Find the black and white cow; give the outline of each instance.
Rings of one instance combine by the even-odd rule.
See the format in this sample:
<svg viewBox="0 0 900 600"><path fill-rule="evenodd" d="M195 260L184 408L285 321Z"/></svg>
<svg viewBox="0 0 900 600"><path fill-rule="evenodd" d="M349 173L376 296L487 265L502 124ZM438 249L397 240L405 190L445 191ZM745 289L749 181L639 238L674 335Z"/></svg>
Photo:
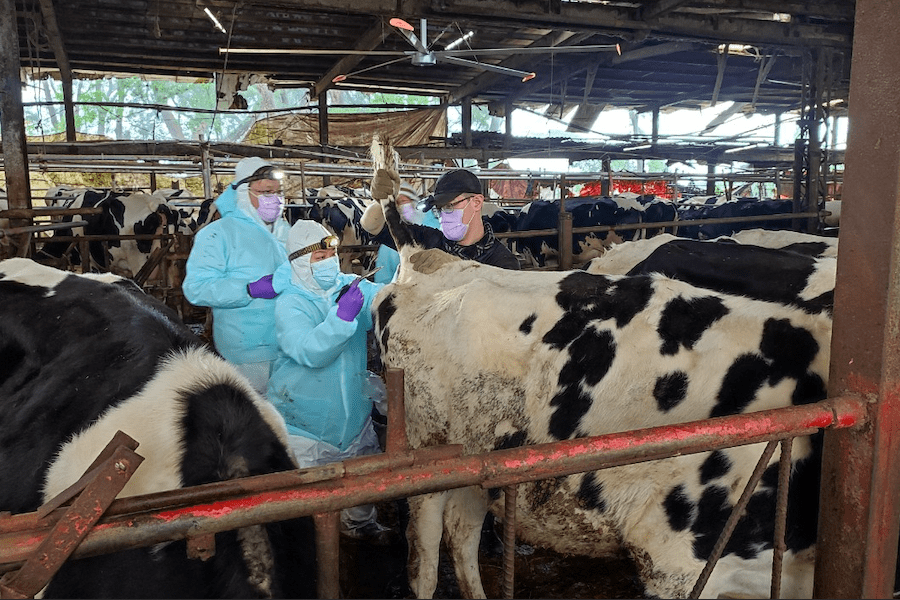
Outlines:
<svg viewBox="0 0 900 600"><path fill-rule="evenodd" d="M373 236L362 227L360 221L365 210L373 201L370 197L352 195L347 189L330 186L319 189L317 197L310 199L312 205L309 214L310 219L319 222L338 237L342 247L375 245L383 243L388 239L389 234L386 228L377 235ZM343 272L353 273L352 261L361 260L363 270L368 270L374 262L375 252L339 252Z"/></svg>
<svg viewBox="0 0 900 600"><path fill-rule="evenodd" d="M832 311L836 271L836 258L817 256L828 245L815 242L787 243L782 249L739 243L732 238L718 238L714 241L698 241L664 234L649 240L639 240L618 245L586 265L584 270L592 274L615 275L632 275L658 273L705 288L771 302L796 306L811 312ZM773 231L774 236L782 232Z"/></svg>
<svg viewBox="0 0 900 600"><path fill-rule="evenodd" d="M412 447L462 443L467 454L657 426L820 401L826 396L831 330L831 314L709 290L660 275L609 276L578 272L509 271L454 258L431 249L422 254L405 232L394 207L387 205L387 219L402 254L398 281L381 290L373 306L384 365L405 371L406 431ZM604 557L625 550L634 559L647 595L682 598L689 593L761 453L760 445L750 445L585 473L519 485L517 539L564 553ZM481 522L489 507L497 513L499 503L478 487L410 497L410 585L419 598L433 595L442 536L452 554L462 593L469 597L484 597L477 561ZM735 593L758 598L768 594L773 549L776 455L702 593L706 597ZM812 594L821 437L814 436L794 440L783 587L786 598Z"/></svg>
<svg viewBox="0 0 900 600"><path fill-rule="evenodd" d="M194 233L217 216L217 211L214 198L206 199L196 198L190 191L182 189L173 189L161 188L152 192L152 196L161 196L164 200L166 206L170 212L167 225L174 225L174 231L190 235Z"/></svg>
<svg viewBox="0 0 900 600"><path fill-rule="evenodd" d="M110 236L149 235L164 233L169 223L176 224L177 215L167 206L165 194L159 193L149 194L141 192L117 192L113 190L88 188L73 188L69 186L58 186L47 191L45 198L46 205L67 208L100 207L103 211L99 214L82 215L78 219L88 222L82 230L58 229L58 235L97 235ZM151 253L159 244L159 240L112 240L107 242L91 241L89 247L92 269L133 277L138 273ZM71 264L81 264L82 260L78 246L71 247L70 242L55 242L52 237L40 247L42 254L61 258L68 253ZM74 217L66 216L63 221L72 221Z"/></svg>
<svg viewBox="0 0 900 600"><path fill-rule="evenodd" d="M0 511L30 512L77 480L119 429L139 442L138 453L145 458L119 496L143 494L296 468L286 446L286 428L280 416L228 363L202 345L165 305L142 293L133 282L111 275L74 275L16 257L0 263ZM184 540L66 563L46 588L44 597L155 597L315 597L315 554L311 520L306 518L216 534L215 555L206 562L188 559Z"/></svg>
<svg viewBox="0 0 900 600"><path fill-rule="evenodd" d="M781 230L759 229L754 228L738 231L722 239L731 239L740 243L792 251L818 258L837 257L839 239L835 237L823 236L788 230Z"/></svg>
<svg viewBox="0 0 900 600"><path fill-rule="evenodd" d="M675 207L671 203L631 194L611 197L583 197L566 199L566 210L572 214L573 227L611 226L628 224L675 221ZM579 265L603 254L607 248L622 241L649 238L661 232L657 229L632 229L620 233L604 232L573 235L573 264ZM516 219L515 231L525 231L557 228L559 221L559 201L533 201L523 208ZM515 249L536 266L545 267L548 259L558 255L558 235L527 237L516 240Z"/></svg>
<svg viewBox="0 0 900 600"><path fill-rule="evenodd" d="M679 205L678 210L678 220L691 222L679 225L678 234L684 237L704 240L729 235L745 229L765 228L772 230L791 229L791 220L765 220L729 223L703 224L704 219L761 216L793 213L792 200L785 200L745 198L738 199L719 204L705 205Z"/></svg>

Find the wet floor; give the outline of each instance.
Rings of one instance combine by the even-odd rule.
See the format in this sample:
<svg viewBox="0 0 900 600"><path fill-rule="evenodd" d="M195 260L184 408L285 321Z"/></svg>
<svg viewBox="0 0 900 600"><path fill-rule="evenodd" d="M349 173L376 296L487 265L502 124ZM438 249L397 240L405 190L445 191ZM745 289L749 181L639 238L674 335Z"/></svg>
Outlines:
<svg viewBox="0 0 900 600"><path fill-rule="evenodd" d="M564 556L550 551L517 544L514 597L519 598L642 598L633 564L624 557L613 559L595 559L577 556ZM405 526L404 511L405 505L402 501L379 504L379 521L394 528L397 533L389 546L378 546L342 538L340 552L341 591L344 598L411 598L406 572L406 542L402 533ZM483 548L480 560L483 583L488 598L503 598L502 557L498 554L489 555ZM442 552L438 584L434 598L460 598L460 593L451 562L446 552Z"/></svg>

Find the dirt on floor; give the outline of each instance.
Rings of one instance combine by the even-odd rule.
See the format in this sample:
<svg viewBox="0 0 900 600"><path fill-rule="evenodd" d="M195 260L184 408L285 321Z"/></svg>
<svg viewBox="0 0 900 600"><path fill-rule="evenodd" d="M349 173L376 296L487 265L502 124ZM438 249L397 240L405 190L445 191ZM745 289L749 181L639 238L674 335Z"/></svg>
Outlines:
<svg viewBox="0 0 900 600"><path fill-rule="evenodd" d="M627 558L597 559L578 556L566 556L524 544L516 544L514 598L643 598L642 593L633 564ZM342 537L340 551L340 572L342 598L413 598L406 575L405 500L379 504L379 521L395 530L391 543L386 546L378 546ZM483 543L480 560L483 583L488 598L503 598L503 579L502 556L500 552L490 552ZM433 598L461 598L449 555L442 546L438 585Z"/></svg>

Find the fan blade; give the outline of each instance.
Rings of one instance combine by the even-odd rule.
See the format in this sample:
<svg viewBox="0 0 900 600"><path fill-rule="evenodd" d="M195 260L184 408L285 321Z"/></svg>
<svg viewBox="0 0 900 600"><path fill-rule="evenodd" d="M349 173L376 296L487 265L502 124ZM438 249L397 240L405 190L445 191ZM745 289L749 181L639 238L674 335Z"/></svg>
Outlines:
<svg viewBox="0 0 900 600"><path fill-rule="evenodd" d="M547 54L570 53L586 53L610 51L615 51L621 55L620 45L616 44L608 44L606 45L597 45L542 47L502 48L474 49L446 50L433 51L437 54L445 56L460 56L484 54Z"/></svg>
<svg viewBox="0 0 900 600"><path fill-rule="evenodd" d="M219 54L271 54L275 55L280 54L303 55L348 55L381 56L409 56L415 53L411 51L364 50L319 49L293 49L239 48L219 48Z"/></svg>
<svg viewBox="0 0 900 600"><path fill-rule="evenodd" d="M429 50L414 32L411 25L410 25L401 19L391 19L390 23L394 26L396 31L401 35L419 52L425 54L429 54ZM403 26L394 24L396 20L403 23L402 24L409 27L409 29Z"/></svg>
<svg viewBox="0 0 900 600"><path fill-rule="evenodd" d="M332 80L333 83L339 83L346 80L347 78L375 69L406 60L406 56L395 59L367 67L351 73L336 75Z"/></svg>
<svg viewBox="0 0 900 600"><path fill-rule="evenodd" d="M390 18L389 23L390 25L396 28L410 31L414 31L413 26L406 21L400 18Z"/></svg>
<svg viewBox="0 0 900 600"><path fill-rule="evenodd" d="M438 62L447 62L464 66L495 72L506 75L521 77L523 82L535 78L535 72L527 72L496 65L474 61L467 60L451 56L444 55L438 52L434 52Z"/></svg>

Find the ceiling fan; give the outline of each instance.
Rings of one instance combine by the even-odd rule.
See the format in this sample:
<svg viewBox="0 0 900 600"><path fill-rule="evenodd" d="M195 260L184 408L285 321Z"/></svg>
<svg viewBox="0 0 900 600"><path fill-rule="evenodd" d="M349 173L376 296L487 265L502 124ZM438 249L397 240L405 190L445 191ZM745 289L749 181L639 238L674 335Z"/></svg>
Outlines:
<svg viewBox="0 0 900 600"><path fill-rule="evenodd" d="M416 35L415 28L406 21L399 18L391 18L389 23L414 49L405 51L360 50L304 49L275 49L263 50L230 48L220 48L220 53L257 53L319 55L332 55L337 54L375 56L398 56L399 58L365 68L352 73L339 74L332 78L332 83L339 83L352 76L377 68L409 59L414 66L433 66L439 63L450 63L518 77L524 82L534 78L537 74L498 65L462 58L464 56L492 55L578 53L614 51L621 55L621 50L619 44L559 46L537 46L514 48L463 49L458 47L474 34L470 31L441 50L430 49L427 40L427 23L425 18L420 19L420 36Z"/></svg>

